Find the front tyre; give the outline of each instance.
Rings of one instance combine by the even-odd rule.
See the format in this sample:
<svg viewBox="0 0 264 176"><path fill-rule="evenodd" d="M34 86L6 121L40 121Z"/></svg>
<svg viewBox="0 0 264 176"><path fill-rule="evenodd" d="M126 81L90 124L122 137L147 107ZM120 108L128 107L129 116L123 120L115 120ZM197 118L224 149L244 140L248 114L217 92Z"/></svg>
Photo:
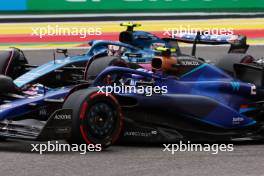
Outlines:
<svg viewBox="0 0 264 176"><path fill-rule="evenodd" d="M68 139L68 142L72 144L101 144L102 148L106 148L115 142L118 138L120 134L123 123L123 119L120 107L115 97L111 95L106 96L106 95L102 93L98 93L97 89L90 88L76 91L67 98L62 108L73 110L72 125L72 133L71 138Z"/></svg>

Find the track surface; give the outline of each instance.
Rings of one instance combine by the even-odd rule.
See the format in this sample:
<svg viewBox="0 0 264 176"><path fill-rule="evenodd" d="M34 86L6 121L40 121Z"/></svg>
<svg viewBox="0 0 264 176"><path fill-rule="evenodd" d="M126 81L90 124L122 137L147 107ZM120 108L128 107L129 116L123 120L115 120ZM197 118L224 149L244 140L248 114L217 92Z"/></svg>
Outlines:
<svg viewBox="0 0 264 176"><path fill-rule="evenodd" d="M43 155L31 152L30 142L13 142L8 142L0 143L0 175L3 176L48 176L50 175L55 176L66 175L77 176L81 175L90 176L124 176L128 175L137 176L145 175L154 176L204 176L210 176L214 175L225 176L264 176L264 144L258 143L236 143L233 152L221 152L215 155L205 152L178 152L173 155L167 152L162 152L163 148L158 146L112 146L106 151L99 153L89 153L85 155L81 155L78 153L71 153L67 152L63 153L47 153ZM25 53L28 57L31 63L36 64L40 64L52 59L52 51L26 51ZM215 47L203 47L198 49L198 55L203 56L209 56L206 58L218 58L220 54L228 49L224 47L217 48ZM249 53L256 57L264 56L264 46L256 46L250 48ZM82 53L83 51L74 50L70 53ZM190 52L190 48L184 48L185 52Z"/></svg>

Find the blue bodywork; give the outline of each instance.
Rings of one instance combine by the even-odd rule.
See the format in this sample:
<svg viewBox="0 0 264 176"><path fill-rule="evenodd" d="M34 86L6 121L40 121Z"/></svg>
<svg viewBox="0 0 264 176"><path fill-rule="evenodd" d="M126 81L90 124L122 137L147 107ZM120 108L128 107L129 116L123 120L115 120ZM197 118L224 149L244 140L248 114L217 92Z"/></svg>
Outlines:
<svg viewBox="0 0 264 176"><path fill-rule="evenodd" d="M257 122L253 119L243 114L249 109L241 109L241 105L248 104L255 95L251 93L253 85L236 80L219 69L212 65L205 63L196 67L189 72L177 79L173 76L161 74L156 74L145 71L119 67L108 67L99 75L95 81L95 85L103 76L113 72L122 72L132 75L136 79L141 79L138 76L154 79L156 84L160 86L166 85L168 89L168 93L163 95L152 95L164 99L171 95L178 96L180 100L183 96L186 99L181 102L187 108L194 106L198 106L202 109L207 109L208 102L217 105L211 109L202 117L198 116L196 110L180 108L174 113L185 113L190 117L214 126L230 129L240 128L253 125ZM154 43L159 43L168 46L165 41L149 33L138 31L133 33L134 41L133 45L118 42L98 40L90 42L91 46L90 50L83 55L56 59L31 70L13 81L18 87L22 88L29 84L53 71L78 62L85 62L98 55L108 52L110 45L127 48L121 58L129 62L142 63L149 63L156 53L150 46ZM16 117L21 116L33 110L27 105L34 103L41 107L45 106L45 99L64 99L73 87L64 87L52 89L41 86L38 86L33 95L22 99L18 99L0 106L0 120L6 119L11 120ZM143 42L136 38L142 35L147 36L149 39ZM126 53L138 54L142 57L128 57ZM140 100L140 95L130 94L129 96L138 97ZM196 103L205 98L207 99L202 101L200 105ZM44 93L41 89L45 89ZM2 103L0 99L0 104Z"/></svg>
<svg viewBox="0 0 264 176"><path fill-rule="evenodd" d="M109 46L114 46L126 48L121 58L129 62L140 63L149 63L154 55L155 51L150 48L150 42L143 42L137 41L140 46L144 46L143 48L128 44L116 41L100 40L89 41L90 47L86 54L75 56L58 58L54 61L50 61L38 67L31 70L14 80L17 87L22 88L32 83L36 80L40 78L44 77L48 74L56 70L60 69L69 65L81 62L87 62L92 58L102 54L106 54L109 50ZM53 99L64 98L69 93L73 86L71 87L63 87L54 89L43 87L46 89L45 93L36 91L35 90L34 95L26 97L25 99L19 99L15 100L10 103L0 105L0 120L6 119L11 120L19 116L21 116L33 110L27 105L34 103L40 107L44 107L45 105L44 99ZM135 39L137 35L148 35L152 36L153 35L147 32L140 32L135 32ZM126 53L140 54L140 57L127 57ZM153 42L159 42L166 43L157 37L153 36ZM44 89L41 84L37 89ZM0 100L0 104L2 104L2 100ZM39 110L38 108L33 111Z"/></svg>
<svg viewBox="0 0 264 176"><path fill-rule="evenodd" d="M248 108L246 109L240 106L249 104L256 95L252 91L254 85L236 80L221 70L210 64L205 63L183 75L178 79L172 76L160 74L154 74L147 71L142 71L126 68L114 67L110 67L100 74L95 81L98 85L104 76L114 72L123 73L129 77L127 74L132 75L133 79L139 81L144 78L155 79L155 85L160 87L167 86L168 93L161 95L151 95L159 97L158 99L165 99L165 103L170 103L170 98L173 94L175 104L178 98L180 104L185 104L185 106L179 107L175 107L175 114L182 113L187 116L217 127L228 129L234 129L254 125L257 123L253 118L247 117L244 113L256 109L252 108ZM138 100L143 96L142 95L133 94L125 96L137 97ZM206 115L201 117L199 115L201 111L206 111ZM208 105L210 105L214 103L214 108L209 108ZM191 107L200 107L196 110ZM134 86L136 81L133 81ZM166 96L168 100L166 101Z"/></svg>

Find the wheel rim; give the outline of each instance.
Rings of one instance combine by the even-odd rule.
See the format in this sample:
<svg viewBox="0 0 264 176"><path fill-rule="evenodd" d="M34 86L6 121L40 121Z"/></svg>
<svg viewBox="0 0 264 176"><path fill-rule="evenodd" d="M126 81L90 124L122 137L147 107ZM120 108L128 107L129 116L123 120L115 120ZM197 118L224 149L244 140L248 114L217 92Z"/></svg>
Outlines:
<svg viewBox="0 0 264 176"><path fill-rule="evenodd" d="M102 139L106 138L112 134L115 128L115 117L116 113L113 109L109 104L105 103L97 102L99 103L96 103L91 106L86 114L83 124L87 127L87 130L85 130L86 134L86 135L90 135L98 139Z"/></svg>

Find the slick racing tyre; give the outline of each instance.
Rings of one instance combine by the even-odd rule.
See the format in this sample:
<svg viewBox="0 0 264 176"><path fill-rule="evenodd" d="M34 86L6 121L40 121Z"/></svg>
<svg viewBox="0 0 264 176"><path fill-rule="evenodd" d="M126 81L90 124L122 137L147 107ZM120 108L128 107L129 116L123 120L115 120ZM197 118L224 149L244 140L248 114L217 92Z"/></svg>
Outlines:
<svg viewBox="0 0 264 176"><path fill-rule="evenodd" d="M104 56L106 57L101 57L93 59L91 59L88 63L86 67L85 75L85 79L88 80L94 80L98 74L102 72L103 70L109 66L114 66L127 67L127 63L123 60L117 57L113 56Z"/></svg>
<svg viewBox="0 0 264 176"><path fill-rule="evenodd" d="M255 60L254 59L251 55L241 54L234 53L225 55L221 58L220 58L216 64L216 66L232 76L233 76L235 71L234 70L234 64L241 63L251 63Z"/></svg>
<svg viewBox="0 0 264 176"><path fill-rule="evenodd" d="M123 123L123 119L120 107L115 97L111 95L106 96L106 95L102 93L98 93L98 90L94 88L79 90L71 94L66 100L62 108L73 109L72 126L72 133L71 138L67 139L69 143L74 144L100 144L102 148L106 148L115 142L119 137Z"/></svg>
<svg viewBox="0 0 264 176"><path fill-rule="evenodd" d="M25 73L25 68L23 65L27 64L28 62L23 53L19 50L14 48L10 51L2 52L0 54L0 74L8 76L12 78L13 79L15 79L24 73Z"/></svg>

